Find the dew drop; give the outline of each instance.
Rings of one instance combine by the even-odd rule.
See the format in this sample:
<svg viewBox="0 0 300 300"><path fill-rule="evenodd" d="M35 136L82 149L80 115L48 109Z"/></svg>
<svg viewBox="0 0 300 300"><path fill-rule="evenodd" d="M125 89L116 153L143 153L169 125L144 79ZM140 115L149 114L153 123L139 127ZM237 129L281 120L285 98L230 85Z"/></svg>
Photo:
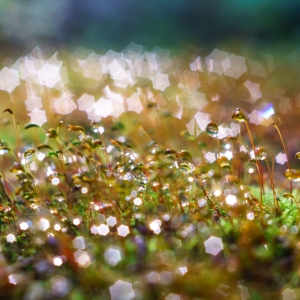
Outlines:
<svg viewBox="0 0 300 300"><path fill-rule="evenodd" d="M150 153L154 154L162 150L161 149L161 148L156 142L152 141L147 145L147 149Z"/></svg>
<svg viewBox="0 0 300 300"><path fill-rule="evenodd" d="M300 171L295 169L286 169L285 173L284 174L285 178L294 182L296 182L300 181Z"/></svg>
<svg viewBox="0 0 300 300"><path fill-rule="evenodd" d="M206 165L204 164L199 164L195 167L194 174L197 176L206 175L208 173L208 169Z"/></svg>
<svg viewBox="0 0 300 300"><path fill-rule="evenodd" d="M133 167L131 171L131 176L132 174L133 178L142 183L146 183L148 182L148 178L147 177L142 170L143 169L139 166L135 166L137 167Z"/></svg>
<svg viewBox="0 0 300 300"><path fill-rule="evenodd" d="M56 192L54 195L55 200L57 200L59 202L63 202L65 199L64 195L60 192Z"/></svg>
<svg viewBox="0 0 300 300"><path fill-rule="evenodd" d="M124 165L122 163L118 162L114 165L114 169L117 173L121 174L124 173Z"/></svg>
<svg viewBox="0 0 300 300"><path fill-rule="evenodd" d="M93 132L97 133L99 130L99 128L101 124L100 122L92 121L91 122L91 128Z"/></svg>
<svg viewBox="0 0 300 300"><path fill-rule="evenodd" d="M85 131L83 127L81 126L72 125L68 124L68 131L78 131L84 133L85 133Z"/></svg>
<svg viewBox="0 0 300 300"><path fill-rule="evenodd" d="M31 148L27 149L24 153L24 157L27 158L31 157L35 152L35 150Z"/></svg>
<svg viewBox="0 0 300 300"><path fill-rule="evenodd" d="M192 156L189 152L185 150L182 150L178 152L177 151L176 156L180 158L184 161L191 162L192 160Z"/></svg>
<svg viewBox="0 0 300 300"><path fill-rule="evenodd" d="M239 122L244 122L246 121L246 117L245 116L241 109L237 108L236 109L233 114L232 117L235 120Z"/></svg>
<svg viewBox="0 0 300 300"><path fill-rule="evenodd" d="M45 149L45 148L53 150L53 149L50 145L46 144L41 144L37 146L37 148L38 150Z"/></svg>
<svg viewBox="0 0 300 300"><path fill-rule="evenodd" d="M10 170L10 172L14 173L19 172L24 172L24 170L23 166L19 164L16 162L15 162L13 166Z"/></svg>
<svg viewBox="0 0 300 300"><path fill-rule="evenodd" d="M283 196L284 198L292 200L294 199L294 196L290 193L284 193Z"/></svg>
<svg viewBox="0 0 300 300"><path fill-rule="evenodd" d="M206 128L206 132L209 136L216 137L218 134L218 128L217 124L216 124L212 122L211 122L209 123L208 123Z"/></svg>
<svg viewBox="0 0 300 300"><path fill-rule="evenodd" d="M218 159L217 161L221 168L230 168L230 166L229 161L227 157L224 156L219 158Z"/></svg>
<svg viewBox="0 0 300 300"><path fill-rule="evenodd" d="M94 148L101 147L102 147L103 143L101 140L97 139L93 141L93 144Z"/></svg>
<svg viewBox="0 0 300 300"><path fill-rule="evenodd" d="M180 169L184 172L189 173L191 171L191 167L190 164L186 163L181 163L180 165Z"/></svg>
<svg viewBox="0 0 300 300"><path fill-rule="evenodd" d="M2 154L6 153L7 152L12 150L7 146L0 146L0 150Z"/></svg>
<svg viewBox="0 0 300 300"><path fill-rule="evenodd" d="M92 147L94 147L93 141L91 136L87 136L81 140L85 143L84 148L85 146L87 150L88 149Z"/></svg>
<svg viewBox="0 0 300 300"><path fill-rule="evenodd" d="M256 147L254 151L256 159L261 160L265 160L267 156L267 152L266 152L265 148L261 147Z"/></svg>
<svg viewBox="0 0 300 300"><path fill-rule="evenodd" d="M148 155L145 159L146 164L144 165L148 168L154 166L156 162L156 157L153 155Z"/></svg>
<svg viewBox="0 0 300 300"><path fill-rule="evenodd" d="M165 155L169 155L176 154L176 151L172 149L166 149L165 151Z"/></svg>
<svg viewBox="0 0 300 300"><path fill-rule="evenodd" d="M46 137L52 138L56 138L58 136L56 130L52 128L48 129L46 135L48 136Z"/></svg>

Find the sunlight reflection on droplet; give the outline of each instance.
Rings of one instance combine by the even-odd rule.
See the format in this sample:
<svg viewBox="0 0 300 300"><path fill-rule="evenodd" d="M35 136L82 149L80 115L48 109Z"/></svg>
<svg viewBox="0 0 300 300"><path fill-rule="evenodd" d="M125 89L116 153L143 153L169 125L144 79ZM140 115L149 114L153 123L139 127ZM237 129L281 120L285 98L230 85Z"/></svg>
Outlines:
<svg viewBox="0 0 300 300"><path fill-rule="evenodd" d="M83 187L81 190L82 193L85 194L89 191L88 190L86 187Z"/></svg>
<svg viewBox="0 0 300 300"><path fill-rule="evenodd" d="M254 218L254 213L253 212L249 212L247 215L247 219L249 220L253 220Z"/></svg>
<svg viewBox="0 0 300 300"><path fill-rule="evenodd" d="M215 196L217 197L221 195L222 194L221 190L215 190L214 193Z"/></svg>
<svg viewBox="0 0 300 300"><path fill-rule="evenodd" d="M57 256L53 258L53 264L56 266L61 266L63 263L63 261L61 257Z"/></svg>
<svg viewBox="0 0 300 300"><path fill-rule="evenodd" d="M159 234L161 231L160 227L161 225L161 221L158 219L154 220L153 222L151 222L149 226L152 231L156 234Z"/></svg>
<svg viewBox="0 0 300 300"><path fill-rule="evenodd" d="M26 222L21 222L19 226L21 230L27 230L29 227L28 223Z"/></svg>
<svg viewBox="0 0 300 300"><path fill-rule="evenodd" d="M78 226L81 222L82 221L78 218L74 218L73 220L73 224L76 226Z"/></svg>
<svg viewBox="0 0 300 300"><path fill-rule="evenodd" d="M225 199L226 199L226 203L229 205L231 205L231 206L236 204L237 202L237 197L234 195L227 195Z"/></svg>
<svg viewBox="0 0 300 300"><path fill-rule="evenodd" d="M38 221L37 226L39 230L45 231L50 227L50 223L47 219L43 218L42 218Z"/></svg>
<svg viewBox="0 0 300 300"><path fill-rule="evenodd" d="M183 275L187 272L187 268L185 265L184 267L180 267L178 268L178 272L182 275Z"/></svg>
<svg viewBox="0 0 300 300"><path fill-rule="evenodd" d="M136 206L140 206L142 203L142 202L141 198L135 198L134 201L133 201Z"/></svg>
<svg viewBox="0 0 300 300"><path fill-rule="evenodd" d="M54 185L58 185L60 181L59 178L55 177L51 180L51 183Z"/></svg>
<svg viewBox="0 0 300 300"><path fill-rule="evenodd" d="M56 231L60 231L61 229L61 225L60 224L56 224L55 223L54 228Z"/></svg>

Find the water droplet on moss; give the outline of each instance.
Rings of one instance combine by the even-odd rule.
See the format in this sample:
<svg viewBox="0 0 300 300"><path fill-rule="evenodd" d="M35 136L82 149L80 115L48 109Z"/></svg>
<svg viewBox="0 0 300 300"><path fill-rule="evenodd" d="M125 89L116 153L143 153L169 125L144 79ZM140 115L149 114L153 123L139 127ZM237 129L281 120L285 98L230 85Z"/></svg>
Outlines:
<svg viewBox="0 0 300 300"><path fill-rule="evenodd" d="M50 128L49 130L48 128L46 135L50 138L56 138L58 136L56 130L52 128Z"/></svg>
<svg viewBox="0 0 300 300"><path fill-rule="evenodd" d="M176 154L176 151L172 149L166 149L165 152L166 155L175 154Z"/></svg>
<svg viewBox="0 0 300 300"><path fill-rule="evenodd" d="M177 152L176 156L180 158L184 161L190 162L191 160L192 162L192 156L189 152L185 150L180 150L182 151Z"/></svg>
<svg viewBox="0 0 300 300"><path fill-rule="evenodd" d="M286 170L284 174L285 177L289 180L294 181L292 182L296 182L300 181L300 171L295 169L286 169Z"/></svg>
<svg viewBox="0 0 300 300"><path fill-rule="evenodd" d="M217 124L216 124L212 122L211 122L209 123L208 123L206 128L206 132L209 136L216 137L218 134L218 128Z"/></svg>
<svg viewBox="0 0 300 300"><path fill-rule="evenodd" d="M93 144L94 148L100 147L104 144L103 143L101 140L97 139L93 141Z"/></svg>
<svg viewBox="0 0 300 300"><path fill-rule="evenodd" d="M27 158L31 157L35 152L35 150L31 148L27 149L24 153L24 157Z"/></svg>
<svg viewBox="0 0 300 300"><path fill-rule="evenodd" d="M135 166L137 167L133 167L132 171L131 169L131 174L133 177L135 179L142 183L146 183L148 182L148 178L147 177L141 169L141 167L139 166Z"/></svg>
<svg viewBox="0 0 300 300"><path fill-rule="evenodd" d="M60 192L56 192L54 195L55 200L58 200L56 201L61 202L65 200L65 199L64 195Z"/></svg>
<svg viewBox="0 0 300 300"><path fill-rule="evenodd" d="M38 151L39 150L43 149L47 148L45 149L49 149L53 150L51 146L47 144L41 144L37 146Z"/></svg>
<svg viewBox="0 0 300 300"><path fill-rule="evenodd" d="M114 170L118 173L124 173L124 165L122 163L118 162L114 165Z"/></svg>
<svg viewBox="0 0 300 300"><path fill-rule="evenodd" d="M0 146L0 152L1 150L3 154L4 153L12 150L7 146Z"/></svg>
<svg viewBox="0 0 300 300"><path fill-rule="evenodd" d="M229 161L227 157L224 156L219 158L218 159L217 161L221 168L230 168L230 166Z"/></svg>
<svg viewBox="0 0 300 300"><path fill-rule="evenodd" d="M19 172L23 172L25 171L23 167L23 166L16 162L15 162L13 166L10 170L10 172L14 173Z"/></svg>
<svg viewBox="0 0 300 300"><path fill-rule="evenodd" d="M284 193L283 196L284 198L289 199L294 199L294 196L290 193Z"/></svg>
<svg viewBox="0 0 300 300"><path fill-rule="evenodd" d="M185 172L187 173L191 171L191 169L190 164L186 163L181 163L180 165L180 169Z"/></svg>
<svg viewBox="0 0 300 300"><path fill-rule="evenodd" d="M202 176L207 174L208 173L208 169L206 165L204 164L198 164L195 168L194 172L195 176Z"/></svg>
<svg viewBox="0 0 300 300"><path fill-rule="evenodd" d="M239 122L244 122L246 121L246 117L245 116L241 109L237 108L236 109L233 114L232 117L235 120Z"/></svg>
<svg viewBox="0 0 300 300"><path fill-rule="evenodd" d="M85 133L85 131L83 127L82 126L72 125L68 124L68 131L78 131L84 133Z"/></svg>
<svg viewBox="0 0 300 300"><path fill-rule="evenodd" d="M254 151L256 159L261 160L265 160L267 156L267 152L266 152L265 148L261 147L256 147Z"/></svg>

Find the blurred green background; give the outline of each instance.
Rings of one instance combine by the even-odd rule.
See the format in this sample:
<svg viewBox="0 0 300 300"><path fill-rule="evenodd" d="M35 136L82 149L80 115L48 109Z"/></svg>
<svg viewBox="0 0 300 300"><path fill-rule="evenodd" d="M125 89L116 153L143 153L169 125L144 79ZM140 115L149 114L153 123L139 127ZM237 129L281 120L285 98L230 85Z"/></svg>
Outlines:
<svg viewBox="0 0 300 300"><path fill-rule="evenodd" d="M112 49L116 51L121 51L131 42L143 45L149 50L156 46L164 47L177 52L186 50L189 45L209 49L217 47L238 47L242 46L275 47L279 43L291 43L295 46L300 38L300 21L299 17L300 7L300 1L296 0L287 1L261 0L224 0L178 0L168 1L154 0L150 1L130 0L126 1L114 0L89 0L85 1L55 0L50 1L40 0L0 0L0 37L2 49L2 55L5 48L23 52L30 50L35 46L48 45L54 47L65 47L70 50L80 46L90 48L96 51Z"/></svg>

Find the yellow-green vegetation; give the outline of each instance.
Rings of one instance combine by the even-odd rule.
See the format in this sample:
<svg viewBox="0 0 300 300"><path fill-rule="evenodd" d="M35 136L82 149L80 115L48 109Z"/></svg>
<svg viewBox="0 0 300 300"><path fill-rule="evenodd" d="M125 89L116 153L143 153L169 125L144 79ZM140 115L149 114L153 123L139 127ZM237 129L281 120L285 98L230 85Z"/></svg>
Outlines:
<svg viewBox="0 0 300 300"><path fill-rule="evenodd" d="M264 148L255 148L249 129L250 140L254 149L255 158L245 157L238 151L234 151L235 167L226 156L220 156L220 144L215 146L217 158L216 163L209 163L205 160L203 144L188 136L186 141L197 144L197 150L202 156L202 162L186 150L165 148L153 139L139 154L136 147L125 139L121 141L112 138L111 132L124 130L126 125L117 120L108 131L99 132L100 123L92 122L90 126L59 123L56 128L44 129L32 123L20 130L15 126L16 145L11 145L1 140L1 166L2 176L0 188L1 197L0 218L1 243L0 262L0 299L110 299L279 299L283 297L300 297L299 278L300 249L298 228L300 215L296 187L274 186L272 167L261 172L262 160L267 160ZM285 175L287 180L298 181L297 170L288 168ZM207 133L214 138L218 132L218 124L208 123ZM248 123L241 110L236 110L233 115L236 120ZM253 174L244 173L244 164L253 165ZM14 114L7 108L6 113ZM23 131L30 141L26 141ZM240 144L236 138L233 143Z"/></svg>

